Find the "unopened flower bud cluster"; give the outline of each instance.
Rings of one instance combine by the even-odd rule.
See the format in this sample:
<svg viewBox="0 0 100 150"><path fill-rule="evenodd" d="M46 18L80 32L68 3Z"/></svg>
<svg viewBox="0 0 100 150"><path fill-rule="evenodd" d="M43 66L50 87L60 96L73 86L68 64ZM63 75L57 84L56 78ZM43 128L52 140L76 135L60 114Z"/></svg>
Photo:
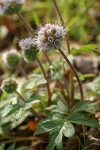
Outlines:
<svg viewBox="0 0 100 150"><path fill-rule="evenodd" d="M19 43L20 48L21 46L23 56L26 61L28 62L32 62L37 59L38 52L39 52L35 39L29 38L24 38L26 39L22 39Z"/></svg>
<svg viewBox="0 0 100 150"><path fill-rule="evenodd" d="M11 50L6 52L3 54L3 58L4 62L9 68L16 69L16 67L18 67L21 63L21 57L19 51L18 53L16 49L11 49Z"/></svg>
<svg viewBox="0 0 100 150"><path fill-rule="evenodd" d="M1 87L2 91L10 94L11 93L15 92L17 90L18 84L15 79L5 79L7 80L3 80Z"/></svg>

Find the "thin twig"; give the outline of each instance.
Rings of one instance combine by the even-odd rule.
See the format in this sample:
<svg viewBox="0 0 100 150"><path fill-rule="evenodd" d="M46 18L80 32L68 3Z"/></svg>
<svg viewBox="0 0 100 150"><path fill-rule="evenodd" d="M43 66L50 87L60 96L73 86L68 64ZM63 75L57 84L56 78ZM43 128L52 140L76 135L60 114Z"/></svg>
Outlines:
<svg viewBox="0 0 100 150"><path fill-rule="evenodd" d="M31 28L29 24L26 20L27 19L23 19L25 18L19 13L17 13L18 17L22 20L28 32L30 32L34 37L34 32L32 28Z"/></svg>
<svg viewBox="0 0 100 150"><path fill-rule="evenodd" d="M0 141L0 144L7 144L16 142L27 141L35 141L39 140L44 141L44 140L38 137L33 136L35 137L31 136L29 137L13 137L13 139L2 141Z"/></svg>
<svg viewBox="0 0 100 150"><path fill-rule="evenodd" d="M73 77L74 77L72 70L70 73L71 78L70 76L71 90L70 88L71 92L71 95L70 100L71 98L70 103L70 107L71 109L74 104L74 81Z"/></svg>

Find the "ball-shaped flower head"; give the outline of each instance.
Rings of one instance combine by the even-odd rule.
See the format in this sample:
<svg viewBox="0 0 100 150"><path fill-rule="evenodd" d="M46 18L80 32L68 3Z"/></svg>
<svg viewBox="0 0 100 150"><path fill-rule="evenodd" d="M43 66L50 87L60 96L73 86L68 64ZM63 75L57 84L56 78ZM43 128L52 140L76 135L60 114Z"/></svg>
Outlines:
<svg viewBox="0 0 100 150"><path fill-rule="evenodd" d="M13 49L9 51L4 53L3 56L4 63L9 67L9 68L14 69L20 65L21 63L21 56L19 52L18 53L16 49Z"/></svg>
<svg viewBox="0 0 100 150"><path fill-rule="evenodd" d="M17 90L18 84L15 79L5 79L7 80L3 80L1 87L1 89L2 91L10 94L11 93L13 93Z"/></svg>
<svg viewBox="0 0 100 150"><path fill-rule="evenodd" d="M0 15L11 15L18 12L18 10L19 12L22 6L25 2L25 0L1 0L0 5Z"/></svg>
<svg viewBox="0 0 100 150"><path fill-rule="evenodd" d="M66 30L61 26L49 23L48 24L44 24L46 25L40 27L40 29L37 33L37 41L38 47L41 49L39 50L47 51L52 50L57 48L61 48L63 43L64 37L66 33Z"/></svg>
<svg viewBox="0 0 100 150"><path fill-rule="evenodd" d="M28 38L24 38L26 39L22 39L19 43L19 47L20 46L22 50L22 54L25 60L25 61L30 62L32 62L37 59L38 52L39 52L36 41L34 40L36 39Z"/></svg>

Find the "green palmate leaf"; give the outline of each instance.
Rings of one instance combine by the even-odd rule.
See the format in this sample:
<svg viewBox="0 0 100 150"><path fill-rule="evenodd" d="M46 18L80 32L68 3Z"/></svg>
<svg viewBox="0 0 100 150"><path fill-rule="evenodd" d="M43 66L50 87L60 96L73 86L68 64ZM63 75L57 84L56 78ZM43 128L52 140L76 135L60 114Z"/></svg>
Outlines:
<svg viewBox="0 0 100 150"><path fill-rule="evenodd" d="M37 74L33 76L32 79L29 80L24 83L22 87L22 91L24 89L31 89L40 85L45 84L46 84L47 81L44 79L43 75L39 75Z"/></svg>
<svg viewBox="0 0 100 150"><path fill-rule="evenodd" d="M18 104L13 104L15 105L12 105L10 110L8 110L10 111L6 113L5 116L9 116L13 114L19 110L21 107L22 109L22 106Z"/></svg>
<svg viewBox="0 0 100 150"><path fill-rule="evenodd" d="M83 110L84 108L85 107L89 104L91 104L91 101L85 100L87 101L78 102L74 107L73 105L72 112L75 112L80 110Z"/></svg>
<svg viewBox="0 0 100 150"><path fill-rule="evenodd" d="M54 127L55 128L58 124L60 122L53 120L46 119L42 121L38 124L38 128L36 132L34 133L35 135L40 134L51 131L51 129L52 131Z"/></svg>
<svg viewBox="0 0 100 150"><path fill-rule="evenodd" d="M69 138L73 138L75 134L75 130L73 125L68 121L64 123L63 128L63 132L64 136L68 137Z"/></svg>
<svg viewBox="0 0 100 150"><path fill-rule="evenodd" d="M63 112L67 113L68 111L68 107L67 103L63 100L62 101L58 101L57 105L57 109L58 109Z"/></svg>
<svg viewBox="0 0 100 150"><path fill-rule="evenodd" d="M95 110L95 105L94 107L91 103L91 101L87 100L86 101L78 102L74 107L73 105L72 112L84 111L89 112L93 110Z"/></svg>
<svg viewBox="0 0 100 150"><path fill-rule="evenodd" d="M66 113L56 109L56 111L55 109L52 113L53 117L51 118L54 120L59 120L61 123L63 119L66 118Z"/></svg>
<svg viewBox="0 0 100 150"><path fill-rule="evenodd" d="M79 118L77 117L81 118L79 117L84 117L88 115L88 112L82 111L78 111L80 112L73 112L67 116L68 121L69 120L73 118Z"/></svg>
<svg viewBox="0 0 100 150"><path fill-rule="evenodd" d="M54 141L57 135L57 132L53 137L52 136L49 144L46 148L46 150L54 150L55 146L55 142Z"/></svg>
<svg viewBox="0 0 100 150"><path fill-rule="evenodd" d="M94 119L92 119L88 117L86 117L86 113L82 112L74 112L70 114L70 116L69 114L67 118L70 122L78 124L83 125L89 126L95 128L99 128L100 126L98 121Z"/></svg>
<svg viewBox="0 0 100 150"><path fill-rule="evenodd" d="M25 110L31 108L32 106L33 105L40 102L40 96L36 94L29 93L27 92L28 93L24 96L25 100L25 103L23 105L23 109Z"/></svg>
<svg viewBox="0 0 100 150"><path fill-rule="evenodd" d="M12 114L21 108L21 105L17 104L11 105L12 104L7 104L9 105L5 107L3 111L3 117L12 115Z"/></svg>
<svg viewBox="0 0 100 150"><path fill-rule="evenodd" d="M62 141L63 135L63 125L59 125L55 127L50 133L50 142L46 149L47 150L52 150L50 149L54 150L55 146L57 149L58 150L63 150L63 145Z"/></svg>
<svg viewBox="0 0 100 150"><path fill-rule="evenodd" d="M7 150L15 150L15 143L11 145Z"/></svg>
<svg viewBox="0 0 100 150"><path fill-rule="evenodd" d="M100 125L98 121L97 120L86 117L81 117L83 118L75 118L75 121L74 118L71 120L70 121L77 124L89 126L93 128L100 128ZM77 120L76 121L76 119L77 119ZM78 119L79 119L79 120L78 121Z"/></svg>
<svg viewBox="0 0 100 150"><path fill-rule="evenodd" d="M63 150L63 140L62 142L63 134L63 126L58 133L57 137L55 139L55 143L57 150Z"/></svg>
<svg viewBox="0 0 100 150"><path fill-rule="evenodd" d="M71 54L75 55L80 54L84 52L96 51L97 45L93 44L89 44L87 45L80 47L82 48L76 49L71 50Z"/></svg>

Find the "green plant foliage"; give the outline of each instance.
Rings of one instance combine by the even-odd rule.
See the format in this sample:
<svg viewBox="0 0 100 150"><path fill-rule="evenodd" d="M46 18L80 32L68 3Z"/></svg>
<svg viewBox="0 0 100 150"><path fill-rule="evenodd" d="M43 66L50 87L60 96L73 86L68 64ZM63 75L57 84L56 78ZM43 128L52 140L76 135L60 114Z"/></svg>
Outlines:
<svg viewBox="0 0 100 150"><path fill-rule="evenodd" d="M51 74L51 78L52 80L59 79L60 80L64 78L64 72L69 70L69 66L68 66L63 58L60 58L60 59L53 61L51 67L50 65ZM68 55L68 58L71 63L73 63L73 58L74 60L73 55Z"/></svg>
<svg viewBox="0 0 100 150"><path fill-rule="evenodd" d="M23 84L22 89L31 89L40 85L45 84L46 84L47 81L44 79L43 75L35 74L34 74L32 78L33 79L31 79L27 81Z"/></svg>
<svg viewBox="0 0 100 150"><path fill-rule="evenodd" d="M80 76L80 79L83 80L91 78L97 76L94 74L84 74Z"/></svg>
<svg viewBox="0 0 100 150"><path fill-rule="evenodd" d="M93 82L88 84L87 86L91 95L100 95L100 77L97 77Z"/></svg>
<svg viewBox="0 0 100 150"><path fill-rule="evenodd" d="M97 50L97 45L93 44L89 44L87 45L80 47L82 48L77 49L73 49L71 50L71 54L75 55L80 54L86 52L93 52Z"/></svg>
<svg viewBox="0 0 100 150"><path fill-rule="evenodd" d="M28 147L27 146L23 146L19 148L15 148L16 143L15 145L15 143L11 145L7 150L27 150Z"/></svg>
<svg viewBox="0 0 100 150"><path fill-rule="evenodd" d="M34 133L36 139L43 140L42 146L45 146L49 140L46 150L64 150L64 142L67 138L67 141L80 138L79 147L81 142L82 149L85 149L88 134L87 129L94 128L100 128L100 124L95 118L100 108L98 103L100 95L100 77L95 77L98 75L92 74L82 74L78 73L74 65L74 55L88 55L91 51L91 55L100 53L99 47L97 47L99 29L98 18L98 8L97 10L98 1L96 0L87 1L81 0L70 0L56 1L59 9L61 8L61 14L65 24L63 27L59 21L59 14L51 1L47 0L27 0L21 12L15 14L16 19L11 19L12 16L8 16L4 17L4 25L7 21L7 27L9 31L4 39L3 36L1 40L8 38L3 46L4 48L1 52L0 59L0 80L1 87L0 96L0 150L26 150L30 147L24 146L24 140L19 141L20 137L30 136L28 140L32 142L32 146L38 150L37 141L31 141L31 137ZM23 51L25 46L25 52L22 52L23 59L21 64L13 57L14 64L17 63L17 68L9 70L11 68L5 69L6 65L2 64L2 59L3 57L2 52L6 46L13 37L16 42L17 38L21 38L29 35L32 37L25 38L25 41L22 40L22 44L16 43L16 46L19 52L19 48L20 44ZM81 42L83 46L69 50L70 44L70 36L72 40L78 40L78 43ZM17 84L11 83L4 84L4 80L7 76L16 77L15 83ZM85 133L80 130L77 132L78 125L79 126L91 127L86 129ZM31 44L32 46L34 42L37 51L33 54L33 49L29 49ZM96 103L89 100L92 95L98 100ZM21 133L17 132L23 125L25 130ZM9 13L12 14L12 8L10 8ZM12 32L10 40L9 36L9 32ZM0 6L5 4L0 1ZM95 78L92 83L89 79L91 79ZM10 63L12 62L10 55L9 57ZM14 31L17 26L18 30ZM13 25L10 27L10 22ZM95 41L96 44L91 44ZM13 45L8 46L13 48ZM36 58L37 62L33 60ZM49 16L48 21L46 18ZM22 21L23 25L19 22ZM14 37L15 33L17 37ZM20 143L22 147L19 147ZM11 138L6 139L7 137ZM36 145L33 143L36 142Z"/></svg>
<svg viewBox="0 0 100 150"><path fill-rule="evenodd" d="M15 143L11 145L7 150L15 150Z"/></svg>
<svg viewBox="0 0 100 150"><path fill-rule="evenodd" d="M75 129L72 123L76 123L77 124L89 126L95 128L100 127L99 122L94 119L89 118L88 116L91 111L94 110L94 107L92 106L90 101L85 101L77 103L72 109L72 111L69 115L68 112L68 110L66 106L67 106L66 102L62 101L58 101L56 106L53 106L52 109L50 107L49 110L51 109L51 115L46 118L48 119L43 120L38 124L38 128L36 132L35 131L35 135L40 134L47 132L49 132L50 138L50 142L46 149L47 150L54 150L55 146L57 149L58 150L63 150L63 136L67 137L68 138L73 138L75 134Z"/></svg>

